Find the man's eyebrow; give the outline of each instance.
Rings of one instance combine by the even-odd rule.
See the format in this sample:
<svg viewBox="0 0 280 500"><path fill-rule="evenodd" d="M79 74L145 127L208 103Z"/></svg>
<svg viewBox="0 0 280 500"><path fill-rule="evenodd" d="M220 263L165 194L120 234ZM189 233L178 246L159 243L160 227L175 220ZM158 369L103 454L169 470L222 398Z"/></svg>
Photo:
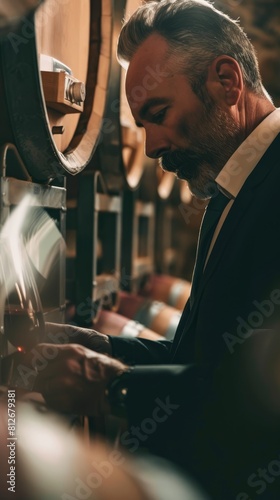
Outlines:
<svg viewBox="0 0 280 500"><path fill-rule="evenodd" d="M157 97L152 97L154 98L149 98L143 105L140 109L139 112L139 117L140 119L144 119L147 115L149 112L150 108L151 108L154 106L162 104L166 104L168 101L168 99L167 98ZM137 121L135 122L137 126L138 127L143 127L142 123Z"/></svg>

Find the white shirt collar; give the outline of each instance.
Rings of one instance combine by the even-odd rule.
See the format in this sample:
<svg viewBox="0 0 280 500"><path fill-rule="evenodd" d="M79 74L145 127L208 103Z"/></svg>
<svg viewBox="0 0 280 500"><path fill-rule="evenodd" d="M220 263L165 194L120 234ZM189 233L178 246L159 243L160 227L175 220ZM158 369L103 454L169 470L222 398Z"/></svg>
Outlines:
<svg viewBox="0 0 280 500"><path fill-rule="evenodd" d="M235 198L239 192L247 178L253 170L263 155L280 131L280 108L277 108L262 121L244 141L233 154L215 179L221 191L231 198Z"/></svg>

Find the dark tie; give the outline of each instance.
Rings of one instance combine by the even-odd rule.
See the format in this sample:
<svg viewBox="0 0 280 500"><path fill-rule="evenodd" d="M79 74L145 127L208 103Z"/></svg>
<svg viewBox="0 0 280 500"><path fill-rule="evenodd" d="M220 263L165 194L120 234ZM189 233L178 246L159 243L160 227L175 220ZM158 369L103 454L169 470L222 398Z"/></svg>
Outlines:
<svg viewBox="0 0 280 500"><path fill-rule="evenodd" d="M216 226L223 211L230 199L219 191L217 195L212 197L205 211L201 225L198 240L196 258L193 275L190 299L190 306L192 307L204 269L205 261Z"/></svg>

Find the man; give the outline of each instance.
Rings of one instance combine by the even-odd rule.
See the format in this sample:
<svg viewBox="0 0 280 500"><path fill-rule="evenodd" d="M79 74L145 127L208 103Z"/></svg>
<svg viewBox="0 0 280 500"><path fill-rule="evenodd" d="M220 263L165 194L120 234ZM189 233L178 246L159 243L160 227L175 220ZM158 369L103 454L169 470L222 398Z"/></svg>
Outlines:
<svg viewBox="0 0 280 500"><path fill-rule="evenodd" d="M57 354L38 375L37 387L44 395L48 403L58 410L96 415L125 411L128 418L129 432L123 435L122 443L133 453L142 445L187 467L219 498L249 499L255 491L245 483L249 475L262 466L261 460L273 460L271 448L265 449L266 426L262 426L262 410L256 416L254 431L262 427L265 431L256 440L253 431L246 444L242 465L238 466L243 440L247 435L242 426L249 428L233 403L227 415L228 423L240 431L238 436L228 430L224 421L219 421L217 409L225 408L222 398L212 408L210 396L212 380L224 366L235 365L233 370L225 369L225 380L235 388L236 358L240 347L250 345L253 330L276 327L280 317L280 247L278 233L280 210L277 200L280 180L279 158L280 136L280 114L263 88L254 51L247 37L237 24L204 0L163 0L148 3L139 8L123 28L119 39L118 56L121 63L127 65L126 90L129 103L137 124L146 130L146 155L160 159L163 168L186 180L195 195L202 198L222 199L227 203L221 213L215 208L218 222L201 259L198 254L191 296L184 310L173 342L117 338L111 338L93 331L59 326L53 327L70 345L57 346ZM49 347L43 344L37 347L41 355ZM225 394L219 378L217 394ZM257 446L259 439L264 447L259 455ZM243 491L245 485L250 491Z"/></svg>

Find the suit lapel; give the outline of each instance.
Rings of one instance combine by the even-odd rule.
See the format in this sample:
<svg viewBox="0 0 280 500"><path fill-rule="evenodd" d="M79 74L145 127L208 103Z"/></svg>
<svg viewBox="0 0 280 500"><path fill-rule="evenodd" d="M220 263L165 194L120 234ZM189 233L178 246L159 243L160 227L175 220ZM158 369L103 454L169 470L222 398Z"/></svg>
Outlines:
<svg viewBox="0 0 280 500"><path fill-rule="evenodd" d="M280 136L279 134L270 147L263 156L245 182L231 208L221 229L211 253L202 278L198 294L198 302L205 285L215 270L220 260L225 248L229 242L231 237L242 218L246 215L248 207L253 204L257 186L260 185L273 169L275 165L278 169L278 163L276 164L276 162L279 157L279 150Z"/></svg>
<svg viewBox="0 0 280 500"><path fill-rule="evenodd" d="M197 302L198 302L205 286L218 265L226 247L230 242L236 228L239 224L241 219L245 216L248 208L254 199L253 191L251 189L247 189L242 192L240 192L229 212L226 219L223 224L213 248L204 271L198 291L197 298Z"/></svg>

